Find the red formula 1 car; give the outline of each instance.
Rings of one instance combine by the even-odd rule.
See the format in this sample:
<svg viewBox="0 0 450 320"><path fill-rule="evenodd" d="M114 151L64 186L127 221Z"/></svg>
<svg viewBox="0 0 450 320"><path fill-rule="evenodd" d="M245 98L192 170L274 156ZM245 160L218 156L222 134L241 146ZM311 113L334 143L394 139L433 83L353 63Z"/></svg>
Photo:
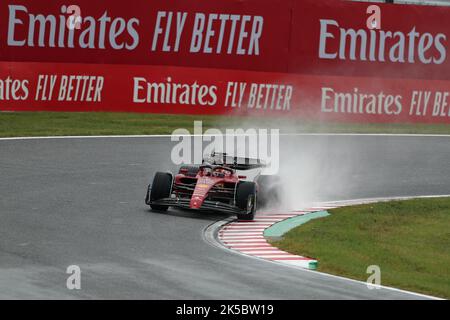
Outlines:
<svg viewBox="0 0 450 320"><path fill-rule="evenodd" d="M246 158L230 157L223 153L213 153L210 158L204 159L201 166L182 166L179 170L178 174L174 175L170 172L157 172L153 178L153 182L148 188L145 201L153 210L164 211L171 207L203 211L217 211L236 214L239 220L252 220L258 206L270 199L274 201L277 197L277 184L272 176L262 176L261 171L265 165L259 160Z"/></svg>

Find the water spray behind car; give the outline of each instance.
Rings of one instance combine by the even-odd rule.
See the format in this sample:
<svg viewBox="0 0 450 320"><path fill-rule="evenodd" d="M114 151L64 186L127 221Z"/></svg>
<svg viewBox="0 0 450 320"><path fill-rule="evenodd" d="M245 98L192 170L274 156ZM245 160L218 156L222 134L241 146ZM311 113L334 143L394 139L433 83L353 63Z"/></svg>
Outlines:
<svg viewBox="0 0 450 320"><path fill-rule="evenodd" d="M311 206L320 201L335 200L337 192L345 197L345 192L353 187L349 180L352 175L352 170L359 164L353 145L344 146L346 150L344 158L340 157L339 161L333 159L334 155L335 138L321 136L304 138L295 133L301 131L300 124L284 120L271 119L269 124L257 123L252 119L245 121L240 118L227 121L226 126L233 127L258 130L260 128L280 128L278 152L278 171L268 179L262 176L266 188L271 196L269 201L265 202L261 210L287 211L304 209ZM223 127L219 122L216 126Z"/></svg>

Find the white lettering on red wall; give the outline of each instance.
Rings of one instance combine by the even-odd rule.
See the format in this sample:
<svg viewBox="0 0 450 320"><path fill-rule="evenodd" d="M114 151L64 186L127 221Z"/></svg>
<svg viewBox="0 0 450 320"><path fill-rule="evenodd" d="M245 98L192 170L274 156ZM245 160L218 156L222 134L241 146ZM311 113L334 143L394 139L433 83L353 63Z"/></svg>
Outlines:
<svg viewBox="0 0 450 320"><path fill-rule="evenodd" d="M450 11L445 7L396 5L379 4L382 24L376 30L367 26L367 3L330 0L275 1L271 0L218 0L214 1L192 0L188 2L179 0L134 0L130 3L109 0L107 8L102 1L78 0L76 18L69 3L64 0L42 1L7 0L0 3L0 111L105 111L191 114L284 116L317 121L450 123L450 61L448 57L450 30Z"/></svg>
<svg viewBox="0 0 450 320"><path fill-rule="evenodd" d="M406 34L400 31L393 31L358 29L356 30L351 28L347 29L340 27L338 22L334 20L320 19L320 34L319 57L322 59L332 59L370 61L377 61L384 62L386 61L404 63L415 63L417 60L424 64L434 63L435 64L442 64L446 58L446 48L444 44L446 40L446 35L442 33L438 33L434 35L428 32L422 33L417 32L415 26ZM331 51L327 52L327 43L337 40L339 49L335 51ZM433 49L437 50L436 54L429 52Z"/></svg>

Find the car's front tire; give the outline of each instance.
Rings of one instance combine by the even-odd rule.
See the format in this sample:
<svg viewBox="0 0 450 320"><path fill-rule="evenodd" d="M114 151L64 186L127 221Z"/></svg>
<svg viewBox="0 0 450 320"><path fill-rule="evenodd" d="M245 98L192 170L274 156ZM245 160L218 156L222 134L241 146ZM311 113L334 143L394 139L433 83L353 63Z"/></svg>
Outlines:
<svg viewBox="0 0 450 320"><path fill-rule="evenodd" d="M238 183L236 190L236 206L240 209L245 210L249 213L243 214L237 214L237 218L240 220L253 220L256 210L257 191L255 182L242 181Z"/></svg>
<svg viewBox="0 0 450 320"><path fill-rule="evenodd" d="M161 199L170 197L171 190L172 186L172 174L167 172L157 172L154 177L150 193L150 206L153 210L160 211L167 211L169 206L152 204L152 202L156 201Z"/></svg>

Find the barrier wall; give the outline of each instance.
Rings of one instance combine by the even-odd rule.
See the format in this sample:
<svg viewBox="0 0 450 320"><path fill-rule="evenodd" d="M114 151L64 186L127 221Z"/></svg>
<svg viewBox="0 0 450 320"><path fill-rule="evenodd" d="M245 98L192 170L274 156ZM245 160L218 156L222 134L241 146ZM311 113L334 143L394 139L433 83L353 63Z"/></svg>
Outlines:
<svg viewBox="0 0 450 320"><path fill-rule="evenodd" d="M317 1L230 0L200 1L134 0L130 5L118 1L77 1L82 22L79 29L70 28L67 23L72 15L64 1L5 1L0 6L0 111L112 111L201 114L278 115L306 119L357 122L411 122L450 123L450 62L448 58L448 38L450 30L450 8L423 6L381 5L381 29L373 30L366 28L368 3L333 0Z"/></svg>

